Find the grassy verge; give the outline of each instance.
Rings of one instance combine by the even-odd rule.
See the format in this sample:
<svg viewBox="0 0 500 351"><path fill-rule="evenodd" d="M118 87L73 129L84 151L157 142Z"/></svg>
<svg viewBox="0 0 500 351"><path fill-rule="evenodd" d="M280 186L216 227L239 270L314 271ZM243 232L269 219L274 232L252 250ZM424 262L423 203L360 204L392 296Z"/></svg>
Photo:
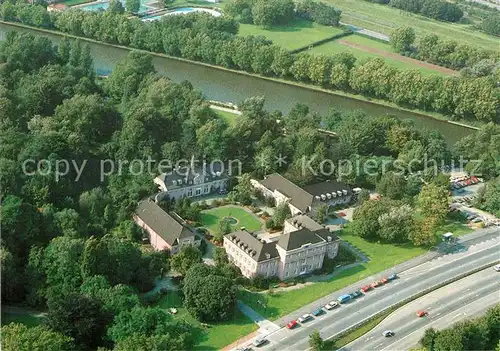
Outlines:
<svg viewBox="0 0 500 351"><path fill-rule="evenodd" d="M379 316L368 322L359 327L343 336L329 341L325 341L325 350L336 350L341 348L350 343L369 332L385 319L389 315L396 309L391 309Z"/></svg>
<svg viewBox="0 0 500 351"><path fill-rule="evenodd" d="M417 36L427 34L436 34L441 37L459 42L481 47L490 50L494 49L499 50L498 42L498 38L483 33L477 30L471 25L461 24L457 24L442 22L399 10L386 5L382 5L366 1L352 0L326 0L324 1L342 10L342 21L354 25L389 35L394 28L405 25L409 25L415 28Z"/></svg>
<svg viewBox="0 0 500 351"><path fill-rule="evenodd" d="M276 44L285 48L285 49L292 50L309 45L317 41L325 39L332 36L343 32L344 31L340 28L326 26L305 20L297 20L286 26L277 26L270 28L262 28L262 27L250 24L240 24L239 35L242 36L252 35L257 36L263 36L272 41Z"/></svg>
<svg viewBox="0 0 500 351"><path fill-rule="evenodd" d="M330 55L338 53L347 52L355 56L358 64L364 59L373 58L381 58L389 65L398 69L415 69L426 75L445 75L447 74L431 68L418 66L410 62L399 60L394 57L387 57L381 54L377 53L368 52L358 48L342 44L335 40L313 48L309 52L315 54L319 54ZM390 45L358 35L352 35L341 39L349 44L360 45L365 47L383 51L389 54L394 55ZM405 57L401 56L402 60Z"/></svg>
<svg viewBox="0 0 500 351"><path fill-rule="evenodd" d="M246 317L237 309L233 319L222 323L210 324L208 327L203 325L190 315L182 305L182 301L177 291L170 291L158 302L158 307L167 310L172 307L176 308L178 312L173 316L174 320L183 320L187 322L195 328L195 340L196 344L193 350L218 350L255 330L259 327Z"/></svg>
<svg viewBox="0 0 500 351"><path fill-rule="evenodd" d="M341 289L358 281L420 255L426 252L424 248L413 247L410 245L399 245L376 243L372 243L353 235L348 232L348 227L339 236L344 240L355 246L371 259L370 261L343 271L329 280L322 282L318 282L304 287L300 289L283 292L265 293L254 293L246 291L240 291L240 298L264 316L270 319L276 319L291 312L324 296Z"/></svg>
<svg viewBox="0 0 500 351"><path fill-rule="evenodd" d="M238 223L232 225L233 229L237 230L241 227L245 227L249 231L259 231L262 227L262 222L254 215L239 207L228 206L226 207L221 207L213 209L205 210L201 212L201 222L204 227L213 233L218 231L219 222L225 217L232 217L238 220Z"/></svg>
<svg viewBox="0 0 500 351"><path fill-rule="evenodd" d="M239 116L238 114L233 113L225 111L218 110L214 110L217 114L222 119L230 126L231 126L235 125L236 121Z"/></svg>

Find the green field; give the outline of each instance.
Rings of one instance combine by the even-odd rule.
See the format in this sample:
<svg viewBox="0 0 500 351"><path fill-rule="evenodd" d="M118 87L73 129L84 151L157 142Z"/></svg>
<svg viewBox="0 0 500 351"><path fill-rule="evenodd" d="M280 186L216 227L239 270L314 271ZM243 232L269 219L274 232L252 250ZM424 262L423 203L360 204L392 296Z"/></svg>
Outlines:
<svg viewBox="0 0 500 351"><path fill-rule="evenodd" d="M67 6L72 6L81 4L86 3L88 3L93 1L95 0L67 0L66 1L62 1L58 2L61 3Z"/></svg>
<svg viewBox="0 0 500 351"><path fill-rule="evenodd" d="M414 27L418 35L428 34L432 33L444 38L470 44L476 46L491 50L500 50L500 46L498 43L498 38L493 37L474 29L471 25L446 23L438 21L392 8L386 5L382 5L360 0L323 0L327 3L329 3L342 10L341 22L347 23L389 35L393 29L404 25L408 25Z"/></svg>
<svg viewBox="0 0 500 351"><path fill-rule="evenodd" d="M252 35L257 36L263 36L270 40L274 43L285 48L285 49L292 50L309 45L314 42L339 34L343 32L342 28L331 27L322 25L305 20L297 20L287 26L278 26L266 29L255 25L247 24L240 24L239 35L242 36Z"/></svg>
<svg viewBox="0 0 500 351"><path fill-rule="evenodd" d="M236 119L240 116L237 114L225 111L215 110L214 110L220 118L224 120L229 126L233 126L236 122Z"/></svg>
<svg viewBox="0 0 500 351"><path fill-rule="evenodd" d="M219 350L255 330L259 327L246 317L238 310L232 320L222 323L211 324L208 326L202 326L196 319L192 317L182 305L181 299L179 295L176 291L170 291L159 301L158 306L167 310L171 307L175 307L179 312L172 317L177 320L184 320L195 328L195 336L196 344L193 350Z"/></svg>
<svg viewBox="0 0 500 351"><path fill-rule="evenodd" d="M419 71L423 74L445 75L445 73L427 67L423 67L415 65L410 62L401 61L395 58L389 57L376 53L367 52L360 49L344 45L336 41L332 41L316 47L308 51L308 53L330 55L343 52L348 52L354 55L357 59L357 63L359 63L363 60L370 58L381 58L390 66L400 69L415 69ZM390 45L379 41L370 39L359 35L351 35L346 37L342 38L343 41L354 44L360 45L378 50L382 50L388 53L394 54Z"/></svg>
<svg viewBox="0 0 500 351"><path fill-rule="evenodd" d="M369 262L353 267L341 272L330 280L313 284L300 289L269 294L263 294L253 293L246 291L240 291L240 298L260 313L270 319L276 319L320 298L365 278L387 269L422 254L426 252L424 248L413 247L410 245L396 245L390 244L372 243L356 236L350 235L347 227L339 237L355 246L371 259ZM262 307L261 303L264 303L265 307Z"/></svg>
<svg viewBox="0 0 500 351"><path fill-rule="evenodd" d="M233 217L237 219L238 223L232 226L234 230L239 230L240 227L245 227L248 231L253 232L260 230L263 224L256 216L240 207L230 206L226 206L213 209L205 210L201 212L201 220L202 226L209 230L210 232L215 233L219 230L219 221L225 217Z"/></svg>

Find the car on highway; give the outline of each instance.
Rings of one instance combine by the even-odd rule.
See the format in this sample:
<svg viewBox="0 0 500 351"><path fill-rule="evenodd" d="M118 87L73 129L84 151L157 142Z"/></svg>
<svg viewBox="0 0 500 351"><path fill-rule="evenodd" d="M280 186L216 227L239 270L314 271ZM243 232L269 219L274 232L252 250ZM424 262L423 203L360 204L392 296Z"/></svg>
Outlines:
<svg viewBox="0 0 500 351"><path fill-rule="evenodd" d="M328 310L330 310L338 306L340 304L336 301L331 301L331 302L325 305L324 307Z"/></svg>
<svg viewBox="0 0 500 351"><path fill-rule="evenodd" d="M382 284L386 284L389 280L387 277L383 277L380 281Z"/></svg>
<svg viewBox="0 0 500 351"><path fill-rule="evenodd" d="M322 308L319 308L315 309L313 312L312 310L312 315L314 316L318 316L324 313L324 310Z"/></svg>
<svg viewBox="0 0 500 351"><path fill-rule="evenodd" d="M338 297L337 301L341 304L346 303L351 300L351 295L347 294L343 295L339 297Z"/></svg>
<svg viewBox="0 0 500 351"><path fill-rule="evenodd" d="M305 314L300 317L299 317L297 321L301 323L307 322L308 321L312 319L313 318L311 314Z"/></svg>
<svg viewBox="0 0 500 351"><path fill-rule="evenodd" d="M420 317L425 317L427 314L427 312L423 310L420 310L416 312L417 316Z"/></svg>
<svg viewBox="0 0 500 351"><path fill-rule="evenodd" d="M395 335L395 333L391 330L387 330L385 331L381 334L385 337L391 337Z"/></svg>
<svg viewBox="0 0 500 351"><path fill-rule="evenodd" d="M396 273L394 273L392 274L388 277L389 282L390 281L397 279L398 277Z"/></svg>
<svg viewBox="0 0 500 351"><path fill-rule="evenodd" d="M252 344L253 344L253 346L259 347L263 345L267 342L267 339L263 338L258 338L254 340Z"/></svg>
<svg viewBox="0 0 500 351"><path fill-rule="evenodd" d="M380 286L381 285L383 284L379 281L374 281L376 282L373 282L370 284L372 288L375 288Z"/></svg>
<svg viewBox="0 0 500 351"><path fill-rule="evenodd" d="M495 271L500 272L500 264L498 264L494 266Z"/></svg>
<svg viewBox="0 0 500 351"><path fill-rule="evenodd" d="M294 320L290 321L287 325L287 328L290 329L294 329L298 324L296 320Z"/></svg>
<svg viewBox="0 0 500 351"><path fill-rule="evenodd" d="M360 297L364 294L359 290L357 290L350 294L352 296L350 297L354 299Z"/></svg>
<svg viewBox="0 0 500 351"><path fill-rule="evenodd" d="M372 286L368 285L364 286L360 289L360 290L365 293L371 290L372 288Z"/></svg>

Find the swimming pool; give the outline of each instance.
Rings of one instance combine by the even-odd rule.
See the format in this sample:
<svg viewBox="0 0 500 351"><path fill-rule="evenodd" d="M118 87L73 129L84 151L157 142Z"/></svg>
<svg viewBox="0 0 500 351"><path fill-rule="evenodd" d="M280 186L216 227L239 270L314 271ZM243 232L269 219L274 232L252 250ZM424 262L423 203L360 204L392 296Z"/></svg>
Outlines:
<svg viewBox="0 0 500 351"><path fill-rule="evenodd" d="M141 19L144 21L152 21L159 20L161 17L171 15L177 15L190 13L195 12L203 12L208 13L215 17L218 17L222 15L221 13L215 10L204 8L197 8L185 7L183 8L178 8L161 15L155 15L145 16Z"/></svg>
<svg viewBox="0 0 500 351"><path fill-rule="evenodd" d="M104 0L106 1L100 1L82 5L75 7L86 11L105 11L109 6L109 0ZM138 13L146 12L147 11L153 9L153 7L141 3L140 8ZM121 1L124 7L125 7L125 1Z"/></svg>

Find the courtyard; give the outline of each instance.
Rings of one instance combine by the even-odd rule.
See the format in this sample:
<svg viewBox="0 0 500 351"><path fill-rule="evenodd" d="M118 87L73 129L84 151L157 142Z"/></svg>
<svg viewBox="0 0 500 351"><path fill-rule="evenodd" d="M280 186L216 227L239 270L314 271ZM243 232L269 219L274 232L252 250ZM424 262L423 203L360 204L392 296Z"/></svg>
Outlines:
<svg viewBox="0 0 500 351"><path fill-rule="evenodd" d="M239 230L243 227L250 232L257 232L261 230L264 224L263 221L250 211L242 207L233 205L227 205L207 210L201 211L201 220L202 226L213 234L219 231L219 222L224 219L228 220L234 232L235 231Z"/></svg>

